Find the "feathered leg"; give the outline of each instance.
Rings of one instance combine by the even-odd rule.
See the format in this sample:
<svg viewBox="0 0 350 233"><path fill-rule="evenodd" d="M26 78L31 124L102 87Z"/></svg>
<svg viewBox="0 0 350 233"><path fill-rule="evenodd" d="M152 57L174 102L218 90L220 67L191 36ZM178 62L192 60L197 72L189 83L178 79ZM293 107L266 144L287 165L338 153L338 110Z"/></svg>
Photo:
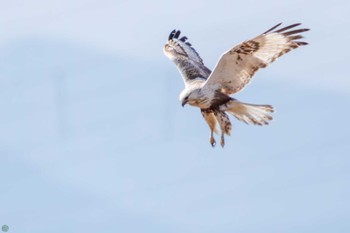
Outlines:
<svg viewBox="0 0 350 233"><path fill-rule="evenodd" d="M216 124L216 118L214 114L213 110L209 109L201 109L202 116L203 116L207 123L210 129L210 143L213 148L216 144L216 142L213 135L215 131L215 133L217 133Z"/></svg>
<svg viewBox="0 0 350 233"><path fill-rule="evenodd" d="M225 134L230 135L232 127L232 125L227 114L223 111L216 110L214 113L215 115L215 117L219 124L221 131L221 145L223 148L225 144L225 140L224 136Z"/></svg>

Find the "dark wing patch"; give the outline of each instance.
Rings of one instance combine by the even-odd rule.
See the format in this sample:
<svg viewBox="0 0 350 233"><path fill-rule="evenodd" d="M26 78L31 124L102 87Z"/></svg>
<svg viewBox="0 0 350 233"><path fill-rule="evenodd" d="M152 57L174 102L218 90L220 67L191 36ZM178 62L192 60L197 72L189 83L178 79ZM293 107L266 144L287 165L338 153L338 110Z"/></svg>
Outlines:
<svg viewBox="0 0 350 233"><path fill-rule="evenodd" d="M210 108L214 109L218 109L220 105L226 104L228 102L233 99L229 96L225 94L220 91L216 90L218 91L215 91L214 97L211 101L210 104Z"/></svg>
<svg viewBox="0 0 350 233"><path fill-rule="evenodd" d="M251 40L249 41L243 42L237 50L230 50L229 53L237 53L247 55L251 54L258 50L260 47L260 46L259 42Z"/></svg>

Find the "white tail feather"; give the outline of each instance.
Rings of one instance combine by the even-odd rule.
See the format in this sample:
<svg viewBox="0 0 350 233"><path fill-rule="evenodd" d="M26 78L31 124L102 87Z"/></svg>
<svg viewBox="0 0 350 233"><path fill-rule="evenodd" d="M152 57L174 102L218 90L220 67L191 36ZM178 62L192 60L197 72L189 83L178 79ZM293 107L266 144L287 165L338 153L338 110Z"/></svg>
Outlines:
<svg viewBox="0 0 350 233"><path fill-rule="evenodd" d="M263 125L268 125L269 121L273 119L270 115L273 111L274 113L274 108L270 105L259 105L243 103L236 100L230 100L229 102L225 104L220 106L220 110L225 111L227 111L237 118L237 119L242 121L248 124Z"/></svg>

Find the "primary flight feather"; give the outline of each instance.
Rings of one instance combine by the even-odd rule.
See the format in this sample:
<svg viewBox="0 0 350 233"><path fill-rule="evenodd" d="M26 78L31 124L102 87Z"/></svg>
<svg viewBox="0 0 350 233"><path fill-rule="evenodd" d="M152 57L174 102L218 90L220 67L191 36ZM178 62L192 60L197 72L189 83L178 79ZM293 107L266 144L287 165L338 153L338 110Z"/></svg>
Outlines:
<svg viewBox="0 0 350 233"><path fill-rule="evenodd" d="M203 61L197 52L187 40L187 36L180 37L180 30L173 30L169 35L168 40L163 49L166 56L175 63L182 76L185 84L185 88L180 95L180 100L183 106L189 104L200 108L203 116L210 128L210 142L213 147L216 143L213 133L218 131L216 126L219 125L221 133L221 146L224 147L225 143L224 135L230 135L232 126L227 113L231 114L239 120L249 124L262 125L267 125L272 118L270 115L274 110L271 105L259 105L244 103L229 96L240 91L250 82L256 71L268 65L284 54L300 46L307 45L307 43L299 40L303 38L301 33L310 29L294 29L301 24L294 24L280 29L276 29L282 24L278 24L260 35L250 40L245 41L237 45L223 54L212 72L204 65Z"/></svg>

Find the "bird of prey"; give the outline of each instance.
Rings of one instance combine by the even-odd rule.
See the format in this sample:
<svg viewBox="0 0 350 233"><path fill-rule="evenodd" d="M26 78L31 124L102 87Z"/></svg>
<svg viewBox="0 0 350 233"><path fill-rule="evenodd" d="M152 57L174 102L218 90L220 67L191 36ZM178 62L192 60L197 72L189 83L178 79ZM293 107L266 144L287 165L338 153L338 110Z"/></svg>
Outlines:
<svg viewBox="0 0 350 233"><path fill-rule="evenodd" d="M218 124L221 132L221 146L224 147L225 143L224 135L230 135L232 126L227 113L231 114L239 120L248 124L261 125L267 125L272 118L270 113L274 112L274 108L270 105L260 105L241 102L231 96L244 88L250 81L254 75L260 68L264 68L281 56L288 52L301 46L307 45L307 43L299 40L303 38L301 33L310 30L305 28L299 29L295 29L301 24L295 24L285 27L279 29L280 23L254 38L243 42L235 46L226 52L222 54L213 72L205 66L200 56L188 41L186 36L180 37L180 30L174 30L170 33L167 43L164 45L163 50L166 56L175 63L182 76L186 88L180 93L180 101L183 105L188 104L200 108L202 115L209 126L210 130L210 143L213 148L216 144L213 133L218 133L217 126Z"/></svg>

